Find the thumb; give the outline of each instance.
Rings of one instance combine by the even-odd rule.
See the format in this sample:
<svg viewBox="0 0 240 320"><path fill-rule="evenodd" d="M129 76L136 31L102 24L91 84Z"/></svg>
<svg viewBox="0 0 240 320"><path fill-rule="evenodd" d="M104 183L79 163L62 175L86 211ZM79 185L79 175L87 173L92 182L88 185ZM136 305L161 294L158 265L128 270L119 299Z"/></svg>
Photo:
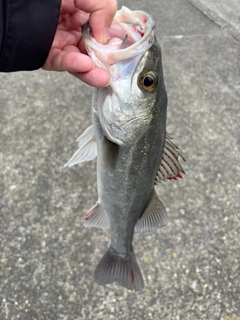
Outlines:
<svg viewBox="0 0 240 320"><path fill-rule="evenodd" d="M104 0L100 1L92 0L85 1L79 0L75 0L75 3L78 8L90 14L89 23L91 27L93 36L98 42L102 43L106 43L108 40L108 29L111 24L117 9L117 0Z"/></svg>

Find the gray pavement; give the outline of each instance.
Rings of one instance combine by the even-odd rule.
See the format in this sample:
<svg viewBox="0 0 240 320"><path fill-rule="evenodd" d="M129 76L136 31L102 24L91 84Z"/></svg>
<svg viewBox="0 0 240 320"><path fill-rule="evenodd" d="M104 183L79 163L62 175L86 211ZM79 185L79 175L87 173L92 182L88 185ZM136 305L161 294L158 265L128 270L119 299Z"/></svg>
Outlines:
<svg viewBox="0 0 240 320"><path fill-rule="evenodd" d="M228 32L240 42L240 4L239 0L219 0L215 1L203 0L187 0L191 3L210 19L222 28Z"/></svg>
<svg viewBox="0 0 240 320"><path fill-rule="evenodd" d="M147 3L141 0L136 4L129 0L118 2L134 9L141 9L152 13L156 21L156 33L162 46L164 73L169 100L168 111L168 130L186 157L184 180L163 183L156 189L168 211L169 224L161 230L147 234L137 234L134 238L135 252L144 275L145 287L142 292L131 292L115 285L101 287L95 284L91 274L106 248L109 237L108 232L83 228L83 215L97 200L96 171L96 161L67 169L62 167L76 149L75 139L91 122L91 99L92 89L69 75L39 71L0 75L1 96L0 123L0 320L44 320L117 319L121 320L148 319L183 319L240 320L240 169L239 165L240 151L239 105L240 93L240 43L230 34L185 0L153 0Z"/></svg>

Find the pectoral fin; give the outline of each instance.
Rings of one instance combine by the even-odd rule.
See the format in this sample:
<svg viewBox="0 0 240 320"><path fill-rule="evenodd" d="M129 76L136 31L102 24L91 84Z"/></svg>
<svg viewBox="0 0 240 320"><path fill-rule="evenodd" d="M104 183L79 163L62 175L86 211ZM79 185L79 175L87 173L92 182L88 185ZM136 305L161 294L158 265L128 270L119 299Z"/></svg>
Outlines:
<svg viewBox="0 0 240 320"><path fill-rule="evenodd" d="M66 166L70 167L76 164L84 162L93 160L97 155L97 147L95 139L93 133L93 128L91 125L90 127L86 129L83 133L77 140L79 147L79 148L74 154L70 160L65 164L65 168Z"/></svg>
<svg viewBox="0 0 240 320"><path fill-rule="evenodd" d="M139 219L135 227L134 231L137 232L146 232L154 230L162 227L166 225L167 223L167 214L165 209L162 203L158 198L156 194L155 189L154 191L151 200L147 208Z"/></svg>
<svg viewBox="0 0 240 320"><path fill-rule="evenodd" d="M185 173L179 161L179 157L185 160L181 153L180 152L178 147L171 141L171 137L167 132L166 134L165 144L164 148L162 158L159 169L157 175L155 179L155 185L162 181L164 181L168 179L171 180L175 180L178 178L182 178L182 177L181 173Z"/></svg>

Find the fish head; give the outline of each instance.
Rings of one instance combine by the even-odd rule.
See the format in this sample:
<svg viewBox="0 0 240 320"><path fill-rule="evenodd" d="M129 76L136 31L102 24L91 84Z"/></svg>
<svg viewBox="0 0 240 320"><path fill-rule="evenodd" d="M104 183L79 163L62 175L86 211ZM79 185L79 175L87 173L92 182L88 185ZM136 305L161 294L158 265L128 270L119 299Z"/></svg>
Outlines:
<svg viewBox="0 0 240 320"><path fill-rule="evenodd" d="M93 107L94 111L98 114L103 131L107 138L118 145L122 145L129 146L137 142L144 134L151 124L156 107L156 103L159 98L159 92L164 90L161 60L161 50L153 31L154 26L154 22L151 16L144 12L140 11L132 11L123 7L114 19L113 24L109 31L112 37L106 45L98 44L95 39L91 38L87 32L88 28L83 30L83 34L88 52L96 64L108 70L111 78L110 84L106 87L96 89L95 100ZM113 46L118 42L117 48Z"/></svg>
<svg viewBox="0 0 240 320"><path fill-rule="evenodd" d="M110 83L109 87L97 89L96 110L99 116L102 127L108 139L120 145L124 145L128 146L137 142L144 134L148 129L151 124L161 97L161 93L165 91L161 66L161 59L160 48L156 39L154 43L144 55L140 57L137 65L130 76L125 78L120 78ZM122 60L121 64L125 64Z"/></svg>

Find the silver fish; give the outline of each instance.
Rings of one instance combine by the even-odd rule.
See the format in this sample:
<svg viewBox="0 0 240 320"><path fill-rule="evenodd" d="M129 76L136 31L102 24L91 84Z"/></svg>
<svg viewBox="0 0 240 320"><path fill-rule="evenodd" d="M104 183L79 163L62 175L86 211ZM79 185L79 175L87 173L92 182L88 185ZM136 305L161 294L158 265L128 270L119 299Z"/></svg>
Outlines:
<svg viewBox="0 0 240 320"><path fill-rule="evenodd" d="M124 7L116 14L110 30L110 39L106 45L99 44L92 38L90 28L87 22L82 29L83 35L88 52L96 64L108 70L111 76L111 82L107 87L94 90L92 110L93 124L78 138L79 148L66 165L71 166L77 163L92 160L97 156L98 201L85 215L85 226L110 229L111 238L107 251L96 267L94 274L95 281L102 285L115 282L131 290L141 290L144 286L141 272L136 259L132 244L134 232L150 231L163 226L167 224L167 216L165 208L154 190L154 185L160 181L181 177L182 168L178 160L181 155L178 149L173 143L166 131L167 96L163 77L160 46L153 32L154 24L153 18L147 13L140 11L132 11Z"/></svg>

